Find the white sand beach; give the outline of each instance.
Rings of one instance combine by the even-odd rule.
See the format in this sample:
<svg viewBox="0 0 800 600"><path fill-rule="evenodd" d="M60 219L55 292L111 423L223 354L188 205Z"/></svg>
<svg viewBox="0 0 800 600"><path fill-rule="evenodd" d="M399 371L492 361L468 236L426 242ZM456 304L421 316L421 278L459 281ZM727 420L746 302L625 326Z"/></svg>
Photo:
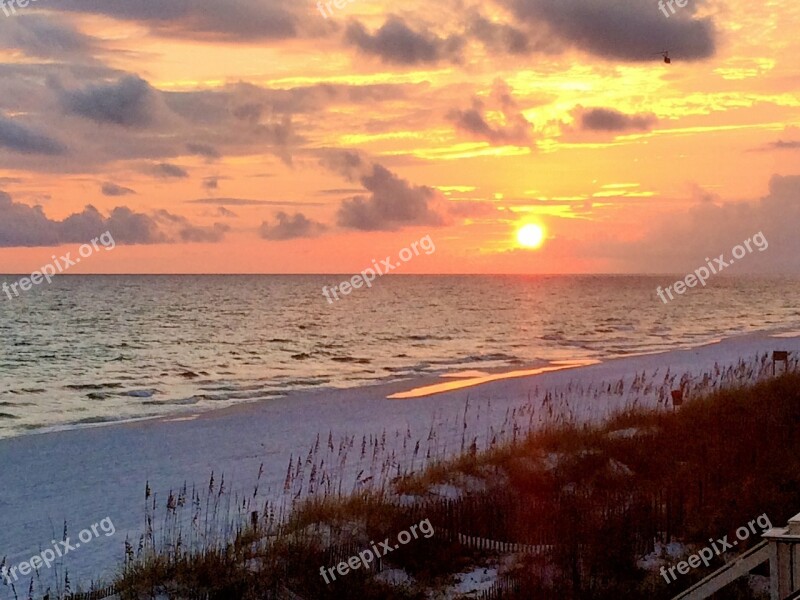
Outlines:
<svg viewBox="0 0 800 600"><path fill-rule="evenodd" d="M0 440L0 508L4 516L0 537L0 558L13 565L26 560L61 537L65 521L73 539L82 528L109 517L116 526L115 536L102 536L64 556L60 569L67 568L74 587L111 575L123 557L123 541L129 535L134 546L142 530L145 481L162 500L185 482L204 488L213 470L218 482L224 473L226 491L250 496L261 464L264 470L258 493L258 500L308 494L308 487L294 487L287 495L283 488L289 461L307 457L318 436L322 441L313 459L328 465L331 482L346 492L357 486L378 485L399 473L423 467L426 462L456 454L468 443L483 448L521 434L543 422L600 420L628 406L673 408L664 398L683 381L689 398L700 391L754 381L771 373L771 361L766 358L774 350L788 350L795 361L800 354L800 334L794 332L743 335L693 349L629 357L576 368L559 369L530 376L495 379L481 384L419 397L391 400L390 396L444 381L430 378L344 390L325 390L203 413L185 413L180 416L48 432ZM341 440L350 440L350 452L341 453ZM8 588L0 585L0 598L11 597ZM369 443L369 452L359 454L363 443Z"/></svg>

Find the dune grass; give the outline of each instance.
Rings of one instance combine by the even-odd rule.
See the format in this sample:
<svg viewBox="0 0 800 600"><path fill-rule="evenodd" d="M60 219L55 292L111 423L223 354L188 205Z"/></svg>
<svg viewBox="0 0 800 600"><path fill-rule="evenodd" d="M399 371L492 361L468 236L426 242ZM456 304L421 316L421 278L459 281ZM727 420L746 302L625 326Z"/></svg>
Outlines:
<svg viewBox="0 0 800 600"><path fill-rule="evenodd" d="M637 567L637 560L652 552L655 541L703 545L766 513L773 524L784 524L800 507L800 374L790 373L765 382L721 391L690 401L677 411L628 410L597 426L554 425L485 452L470 450L457 458L397 480L389 491L307 499L282 516L272 506L252 512L249 506L220 509L219 489L209 489L207 496L184 493L184 506L215 507L211 514L197 515L196 519L212 523L218 534L188 541L191 528L181 529L177 518L170 533L132 547L118 582L124 598L136 599L164 595L173 598L275 598L287 588L302 598L422 598L455 582L455 574L498 559L495 551L471 549L457 542L458 533L509 542L542 544L547 549L535 557L518 556L504 563L503 571L524 589L495 597L589 599L649 598L667 600L712 570L699 568L668 585L656 572ZM320 566L332 566L376 540L393 537L427 513L438 532L431 539L417 540L387 557L384 569L401 569L411 579L408 585L388 585L374 571L356 570L328 585L319 574ZM755 598L742 580L717 596L724 599ZM432 491L443 484L462 491L454 501L432 500ZM758 542L756 535L736 550ZM663 555L663 565L678 562Z"/></svg>

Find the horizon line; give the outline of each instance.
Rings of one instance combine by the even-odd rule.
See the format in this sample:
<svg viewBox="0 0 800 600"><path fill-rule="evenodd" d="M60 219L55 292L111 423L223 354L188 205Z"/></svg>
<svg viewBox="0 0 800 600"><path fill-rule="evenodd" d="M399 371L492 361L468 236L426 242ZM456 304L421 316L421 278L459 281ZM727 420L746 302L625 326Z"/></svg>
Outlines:
<svg viewBox="0 0 800 600"><path fill-rule="evenodd" d="M603 273L581 272L579 273L396 273L386 274L393 277L428 276L438 277L443 276L499 276L574 277L578 276L585 277L651 277L682 276L680 272L669 272L647 273L638 272L626 273ZM161 273L140 272L136 273L71 273L65 272L54 275L53 278L64 277L121 276L288 276L341 276L347 278L359 274L348 272L312 273L271 273L251 272L229 273L212 272L202 273L183 272ZM760 276L789 277L800 277L800 273L791 273L773 272L761 273L745 272L736 274L719 273L718 275L724 277ZM0 277L30 277L31 272L21 273L0 273Z"/></svg>

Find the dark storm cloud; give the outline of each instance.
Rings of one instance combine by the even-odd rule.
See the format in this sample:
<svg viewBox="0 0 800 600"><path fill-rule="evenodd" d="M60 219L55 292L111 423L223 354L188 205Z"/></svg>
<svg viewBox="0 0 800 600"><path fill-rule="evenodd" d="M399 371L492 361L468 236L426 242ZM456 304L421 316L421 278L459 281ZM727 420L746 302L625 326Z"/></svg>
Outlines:
<svg viewBox="0 0 800 600"><path fill-rule="evenodd" d="M316 237L326 229L324 225L308 218L301 213L297 213L290 215L284 212L279 212L275 215L276 223L263 222L260 228L260 234L263 239L278 241L302 238Z"/></svg>
<svg viewBox="0 0 800 600"><path fill-rule="evenodd" d="M16 120L0 115L0 148L23 154L60 155L66 153L66 147L60 142Z"/></svg>
<svg viewBox="0 0 800 600"><path fill-rule="evenodd" d="M645 131L650 130L657 121L655 115L650 114L628 115L613 109L603 108L583 109L578 110L582 130L613 132L636 131Z"/></svg>
<svg viewBox="0 0 800 600"><path fill-rule="evenodd" d="M354 21L347 27L346 40L364 53L380 57L385 63L404 65L413 65L435 63L445 59L454 62L459 62L465 39L457 36L442 38L426 30L416 31L407 25L402 18L392 15L386 21L374 34L370 34L362 24Z"/></svg>
<svg viewBox="0 0 800 600"><path fill-rule="evenodd" d="M667 18L658 10L655 3L630 0L500 0L523 22L533 26L546 25L554 35L563 42L605 58L634 62L652 61L656 58L653 54L669 49L676 60L700 60L712 56L715 51L715 32L711 18L693 19L689 7L683 13Z"/></svg>

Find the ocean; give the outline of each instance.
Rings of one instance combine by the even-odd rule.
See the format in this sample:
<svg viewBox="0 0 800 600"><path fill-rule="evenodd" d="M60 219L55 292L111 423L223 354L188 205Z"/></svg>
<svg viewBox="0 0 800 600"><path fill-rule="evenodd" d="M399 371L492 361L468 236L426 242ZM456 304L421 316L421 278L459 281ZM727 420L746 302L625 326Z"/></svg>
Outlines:
<svg viewBox="0 0 800 600"><path fill-rule="evenodd" d="M706 288L695 288L666 305L656 296L656 287L672 284L679 276L388 276L331 304L322 295L322 285L335 285L347 276L65 276L12 300L0 299L0 437L223 407L242 402L262 401L307 389L356 387L380 382L472 370L493 371L545 366L553 361L610 358L696 346L736 334L763 330L800 328L800 280L716 277ZM0 282L17 280L17 276L0 276Z"/></svg>

